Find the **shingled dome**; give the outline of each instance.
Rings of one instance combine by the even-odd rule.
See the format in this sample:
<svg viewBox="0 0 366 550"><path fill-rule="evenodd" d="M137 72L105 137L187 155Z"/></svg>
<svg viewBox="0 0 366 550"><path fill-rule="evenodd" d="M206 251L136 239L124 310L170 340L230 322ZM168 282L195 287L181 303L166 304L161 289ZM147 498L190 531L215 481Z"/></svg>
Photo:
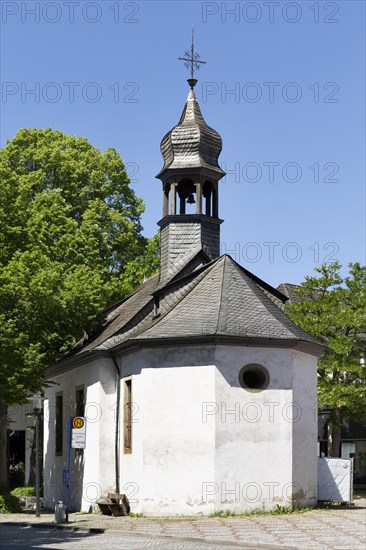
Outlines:
<svg viewBox="0 0 366 550"><path fill-rule="evenodd" d="M218 160L222 147L222 140L219 134L213 129L207 125L203 117L193 89L189 92L188 98L179 122L176 126L165 135L161 142L161 151L164 161L164 167L156 177L160 177L165 170L170 169L195 168L209 168L223 175L224 173L219 166Z"/></svg>

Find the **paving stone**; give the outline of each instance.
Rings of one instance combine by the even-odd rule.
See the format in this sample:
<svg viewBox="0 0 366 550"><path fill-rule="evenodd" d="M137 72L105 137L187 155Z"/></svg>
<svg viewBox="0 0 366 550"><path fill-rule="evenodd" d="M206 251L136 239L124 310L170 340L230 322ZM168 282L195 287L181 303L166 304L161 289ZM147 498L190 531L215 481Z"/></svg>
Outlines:
<svg viewBox="0 0 366 550"><path fill-rule="evenodd" d="M179 538L201 540L204 546L210 540L222 541L222 548L227 548L230 542L247 548L251 545L270 545L274 548L289 547L301 550L309 549L324 550L365 550L366 500L361 506L344 509L315 510L301 514L278 516L260 516L192 519L136 518L127 517L113 518L91 514L92 515L70 514L71 526L87 529L100 528L112 533L125 533L127 537L135 533L137 537L144 535L147 539L139 548L159 547L177 549L180 544ZM35 524L39 523L48 524L54 520L53 515L44 515L40 518L35 518L32 514L2 516L2 521L9 520L16 522L28 521ZM157 546L153 541L167 535L174 538L174 546L161 542ZM182 540L182 548L199 548L196 542L191 546ZM216 548L211 544L209 548ZM131 546L123 546L127 549Z"/></svg>

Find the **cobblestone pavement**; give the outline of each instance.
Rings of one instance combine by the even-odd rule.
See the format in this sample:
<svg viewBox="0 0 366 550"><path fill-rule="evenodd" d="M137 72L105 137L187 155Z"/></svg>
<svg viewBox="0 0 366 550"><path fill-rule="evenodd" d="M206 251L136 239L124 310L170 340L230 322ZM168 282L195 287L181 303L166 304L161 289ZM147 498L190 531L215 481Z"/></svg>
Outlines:
<svg viewBox="0 0 366 550"><path fill-rule="evenodd" d="M146 549L167 550L238 550L238 545L222 543L218 544L196 540L187 541L182 538L161 537L108 530L103 533L97 533L84 531L76 532L71 532L64 529L45 528L16 525L3 525L0 532L1 550L33 550L37 549L72 550L86 549L91 550L142 550Z"/></svg>
<svg viewBox="0 0 366 550"><path fill-rule="evenodd" d="M100 545L95 539L102 536L96 532L86 535L85 530L94 529L106 530L103 536L109 536L110 543L109 547L128 549L151 548L187 549L216 548L282 548L328 550L366 550L366 504L364 500L357 502L356 507L342 507L331 509L319 509L299 514L277 515L261 515L241 517L228 517L183 519L122 517L116 518L94 514L71 514L68 527L83 529L84 535L81 531L74 533L69 532L70 540L66 546L57 546L37 545L37 548L74 548L73 537L79 537L76 547L103 548L101 537ZM28 533L32 531L45 531L53 521L53 515L45 514L38 518L28 514L2 515L2 532L12 527L7 522L18 523L30 523L34 526L42 524L43 529L28 529ZM120 546L122 537L124 542Z"/></svg>

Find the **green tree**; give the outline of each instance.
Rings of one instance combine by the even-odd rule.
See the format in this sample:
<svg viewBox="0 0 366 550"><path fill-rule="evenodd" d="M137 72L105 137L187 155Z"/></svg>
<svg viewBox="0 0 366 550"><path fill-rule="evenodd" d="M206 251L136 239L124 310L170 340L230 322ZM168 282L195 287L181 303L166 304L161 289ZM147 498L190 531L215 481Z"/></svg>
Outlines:
<svg viewBox="0 0 366 550"><path fill-rule="evenodd" d="M308 276L296 291L303 300L287 307L288 314L294 322L328 346L329 352L321 355L318 366L318 388L319 410L330 410L329 424L331 432L331 456L340 457L341 424L346 418L366 425L366 267L356 263L349 265L349 276L341 277L341 264L337 263L325 264L315 270L319 276Z"/></svg>
<svg viewBox="0 0 366 550"><path fill-rule="evenodd" d="M156 235L147 241L143 253L127 264L124 274L123 281L123 292L119 295L128 295L138 286L144 282L144 280L157 272L159 268L160 262L159 254L160 250L160 235L158 232Z"/></svg>
<svg viewBox="0 0 366 550"><path fill-rule="evenodd" d="M0 152L0 435L0 486L6 486L6 419L7 405L24 403L29 393L41 390L44 383L44 367L56 360L86 331L92 330L98 316L106 305L126 295L145 275L149 276L157 268L156 239L150 244L141 234L140 218L143 211L143 203L132 190L120 155L112 148L102 152L94 147L85 139L66 135L59 131L32 129L22 129ZM145 258L140 266L136 271L139 257Z"/></svg>

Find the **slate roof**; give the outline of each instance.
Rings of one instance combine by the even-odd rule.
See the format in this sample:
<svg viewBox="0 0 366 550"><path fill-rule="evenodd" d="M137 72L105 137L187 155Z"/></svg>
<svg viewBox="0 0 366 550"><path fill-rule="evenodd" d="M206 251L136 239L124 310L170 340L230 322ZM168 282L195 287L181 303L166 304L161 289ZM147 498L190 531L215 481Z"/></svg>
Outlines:
<svg viewBox="0 0 366 550"><path fill-rule="evenodd" d="M292 284L288 283L282 283L276 288L285 295L288 299L288 303L290 304L302 301L303 300L302 296L301 298L297 292L297 290L299 285Z"/></svg>
<svg viewBox="0 0 366 550"><path fill-rule="evenodd" d="M227 254L189 271L184 268L162 286L159 282L159 274L151 277L126 299L106 311L103 323L97 332L88 337L73 350L72 355L77 356L92 351L112 350L130 345L160 343L185 340L189 342L202 341L212 338L219 340L233 340L255 345L268 345L272 344L297 347L301 343L321 352L323 347L317 340L303 331L288 318L284 311L285 296L281 293L239 265Z"/></svg>
<svg viewBox="0 0 366 550"><path fill-rule="evenodd" d="M203 117L193 89L191 89L180 119L177 125L165 135L161 142L161 151L164 161L164 167L156 177L160 177L163 172L168 169L197 168L207 168L217 171L221 176L225 174L218 164L218 160L222 147L222 140L219 134L213 129L207 125Z"/></svg>

